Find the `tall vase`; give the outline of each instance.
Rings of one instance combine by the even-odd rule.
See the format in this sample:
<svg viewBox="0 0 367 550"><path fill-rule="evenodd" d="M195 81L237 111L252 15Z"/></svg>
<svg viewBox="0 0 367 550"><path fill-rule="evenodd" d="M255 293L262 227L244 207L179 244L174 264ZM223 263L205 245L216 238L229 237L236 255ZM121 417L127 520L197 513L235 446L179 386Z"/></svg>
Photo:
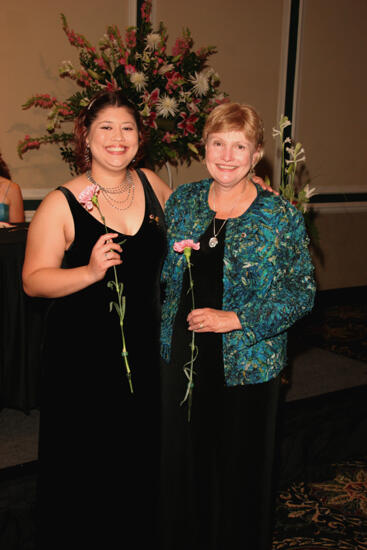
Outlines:
<svg viewBox="0 0 367 550"><path fill-rule="evenodd" d="M168 184L171 189L173 189L173 185L174 185L171 168L169 163L167 161L165 164L167 170L168 176Z"/></svg>

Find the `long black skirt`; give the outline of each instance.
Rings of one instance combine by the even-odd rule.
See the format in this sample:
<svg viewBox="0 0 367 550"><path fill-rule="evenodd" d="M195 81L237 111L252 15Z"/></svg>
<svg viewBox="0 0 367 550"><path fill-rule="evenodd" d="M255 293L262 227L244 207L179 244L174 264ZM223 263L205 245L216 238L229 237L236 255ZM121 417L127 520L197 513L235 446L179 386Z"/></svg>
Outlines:
<svg viewBox="0 0 367 550"><path fill-rule="evenodd" d="M197 549L228 550L241 548L252 550L271 550L274 498L274 458L279 386L279 377L266 383L232 387L222 387L222 391L211 393L210 389L195 383L194 389L191 418L189 423L187 403L180 406L179 399L183 397L182 377L177 375L177 371L172 364L163 366L163 412L161 490L161 550Z"/></svg>
<svg viewBox="0 0 367 550"><path fill-rule="evenodd" d="M195 333L198 354L194 364L195 372L191 416L188 422L188 402L181 404L188 383L183 368L190 357L191 332L187 330L187 315L191 308L188 272L184 276L180 302L173 329L171 361L162 367L162 450L161 473L161 537L160 550L270 550L272 537L273 471L276 423L279 388L279 377L266 383L232 387L227 387L224 380L222 335L214 333ZM197 308L208 307L222 310L222 275L225 227L218 237L218 245L212 248L207 245L213 231L210 225L200 240L200 250L193 251L191 259Z"/></svg>

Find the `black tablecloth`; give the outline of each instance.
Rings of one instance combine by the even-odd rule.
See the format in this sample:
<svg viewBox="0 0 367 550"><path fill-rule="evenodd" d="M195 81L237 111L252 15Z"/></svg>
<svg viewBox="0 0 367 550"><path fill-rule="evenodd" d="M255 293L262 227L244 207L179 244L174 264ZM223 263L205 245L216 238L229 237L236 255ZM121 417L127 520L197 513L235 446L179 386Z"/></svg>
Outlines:
<svg viewBox="0 0 367 550"><path fill-rule="evenodd" d="M22 286L21 274L24 256L28 224L18 224L14 229L0 229L0 408L14 408L26 412L39 406L41 363L41 348L45 314L49 303L47 300L31 298L24 293Z"/></svg>

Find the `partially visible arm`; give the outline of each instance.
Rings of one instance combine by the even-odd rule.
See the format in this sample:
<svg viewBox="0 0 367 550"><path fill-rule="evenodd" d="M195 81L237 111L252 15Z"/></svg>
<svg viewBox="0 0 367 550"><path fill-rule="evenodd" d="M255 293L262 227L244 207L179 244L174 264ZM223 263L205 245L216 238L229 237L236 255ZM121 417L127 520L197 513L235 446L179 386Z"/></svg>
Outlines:
<svg viewBox="0 0 367 550"><path fill-rule="evenodd" d="M21 190L18 184L12 182L8 193L9 203L9 223L17 223L24 222L25 219L24 214L23 198L22 195Z"/></svg>
<svg viewBox="0 0 367 550"><path fill-rule="evenodd" d="M237 313L241 326L249 345L253 345L259 341L276 336L287 330L299 319L308 313L313 307L315 292L314 270L308 249L309 240L306 233L302 215L298 211L292 218L289 229L279 235L280 249L273 248L270 259L276 263L272 278L269 281L265 271L263 286L243 308Z"/></svg>
<svg viewBox="0 0 367 550"><path fill-rule="evenodd" d="M110 266L122 264L119 253L122 247L110 241L118 235L111 233L102 235L97 241L92 251L89 263L84 266L68 269L61 268L64 252L71 243L70 234L72 234L73 220L65 199L60 191L54 191L46 197L37 210L29 227L23 273L23 284L25 292L31 296L55 298L68 295L84 288L102 279Z"/></svg>

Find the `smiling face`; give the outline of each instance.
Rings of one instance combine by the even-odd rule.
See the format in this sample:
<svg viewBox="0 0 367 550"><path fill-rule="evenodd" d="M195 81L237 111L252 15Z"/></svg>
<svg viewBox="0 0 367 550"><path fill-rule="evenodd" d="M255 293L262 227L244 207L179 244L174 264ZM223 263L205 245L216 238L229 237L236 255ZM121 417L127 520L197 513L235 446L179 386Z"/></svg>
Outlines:
<svg viewBox="0 0 367 550"><path fill-rule="evenodd" d="M118 107L108 106L100 111L97 116L93 121L87 135L86 141L90 148L92 156L92 166L115 171L126 168L134 158L138 150L139 143L138 128L134 117L126 107Z"/></svg>
<svg viewBox="0 0 367 550"><path fill-rule="evenodd" d="M223 132L215 132L208 135L206 146L206 155L205 159L207 168L214 181L220 185L227 187L231 187L243 181L246 177L250 170L256 163L259 157L260 153L256 151L253 143L248 139L243 131L234 130Z"/></svg>

